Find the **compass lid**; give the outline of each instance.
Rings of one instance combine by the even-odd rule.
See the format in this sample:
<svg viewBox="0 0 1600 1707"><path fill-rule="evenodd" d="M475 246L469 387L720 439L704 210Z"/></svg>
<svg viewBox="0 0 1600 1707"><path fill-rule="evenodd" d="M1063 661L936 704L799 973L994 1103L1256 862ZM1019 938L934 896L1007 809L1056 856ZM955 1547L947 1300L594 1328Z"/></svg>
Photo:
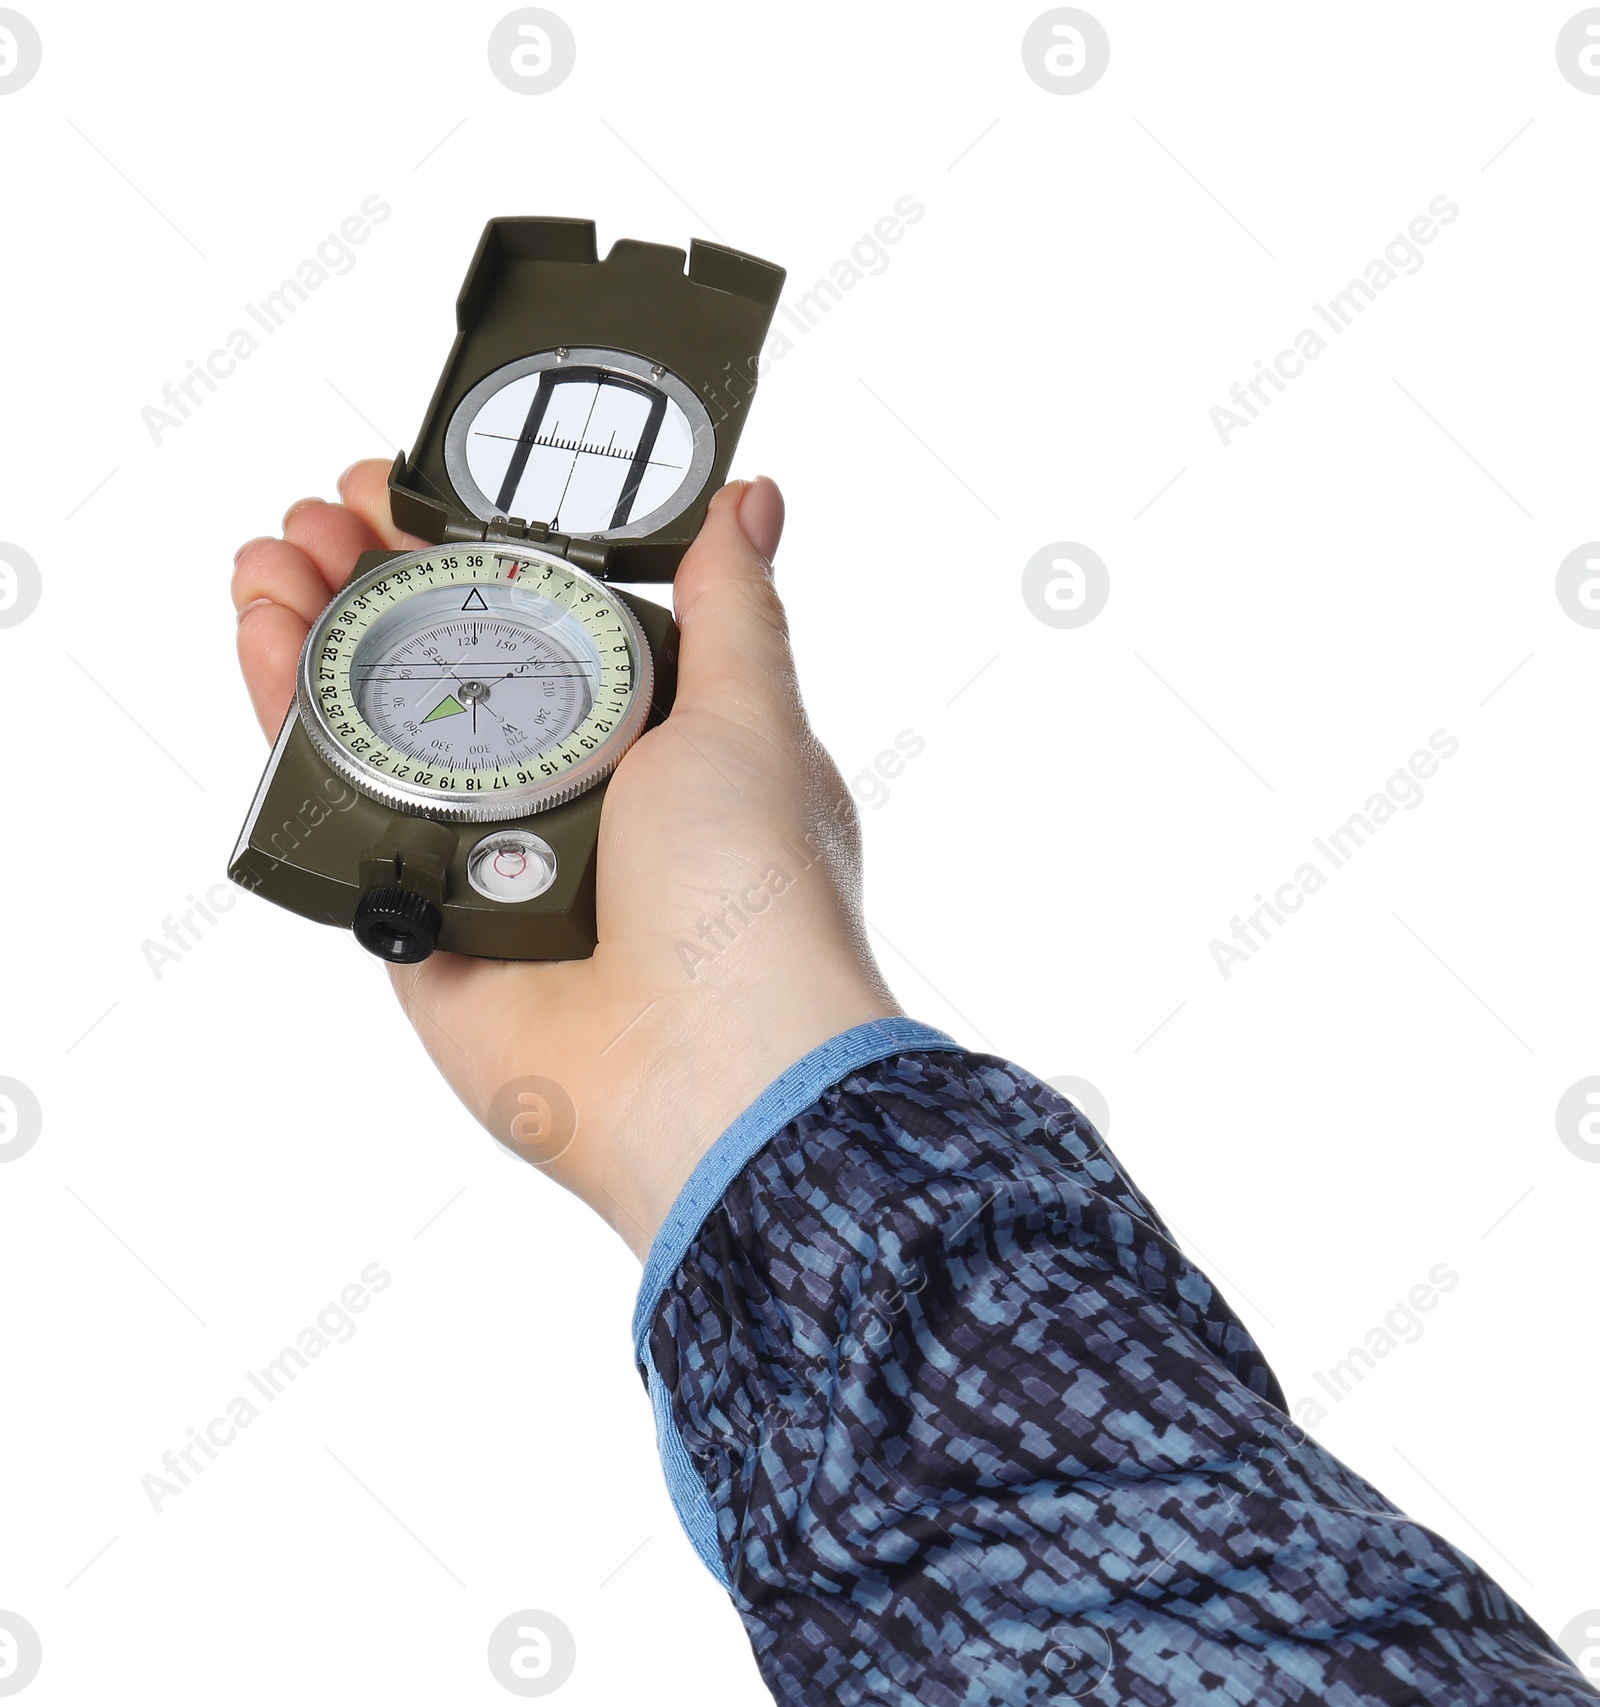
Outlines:
<svg viewBox="0 0 1600 1707"><path fill-rule="evenodd" d="M602 579L632 582L670 581L703 520L710 497L724 482L755 386L758 359L785 275L782 269L748 254L697 239L683 249L623 239L600 261L592 220L520 217L489 220L457 301L457 335L410 458L398 456L388 479L394 524L432 543L497 538L549 543Z"/></svg>

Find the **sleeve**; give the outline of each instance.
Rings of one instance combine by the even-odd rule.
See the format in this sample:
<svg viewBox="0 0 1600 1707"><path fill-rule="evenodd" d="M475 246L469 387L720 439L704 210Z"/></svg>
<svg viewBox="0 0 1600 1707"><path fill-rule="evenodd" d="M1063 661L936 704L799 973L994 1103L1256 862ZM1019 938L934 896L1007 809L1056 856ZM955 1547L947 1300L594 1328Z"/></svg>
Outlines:
<svg viewBox="0 0 1600 1707"><path fill-rule="evenodd" d="M1187 1707L1199 1703L1535 1707L1600 1700L1539 1627L1468 1556L1400 1512L1287 1417L1282 1391L1251 1337L1074 1106L1025 1072L903 1019L848 1031L789 1070L721 1139L690 1180L649 1255L635 1319L635 1349L652 1398L669 1489L696 1551L737 1603L767 1684L782 1707L983 1707L1081 1699L1096 1707Z"/></svg>

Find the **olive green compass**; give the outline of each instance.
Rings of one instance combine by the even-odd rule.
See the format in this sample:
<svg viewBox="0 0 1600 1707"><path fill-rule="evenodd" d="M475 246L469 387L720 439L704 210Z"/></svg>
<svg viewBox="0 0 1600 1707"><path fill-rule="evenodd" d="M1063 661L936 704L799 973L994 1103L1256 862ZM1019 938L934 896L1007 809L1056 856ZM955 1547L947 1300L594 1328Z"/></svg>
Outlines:
<svg viewBox="0 0 1600 1707"><path fill-rule="evenodd" d="M605 782L634 741L672 706L678 634L667 611L613 584L670 581L728 467L754 390L757 360L785 275L752 255L697 241L683 250L624 239L599 261L592 221L512 217L489 221L457 302L457 336L411 457L397 457L388 482L395 526L432 543L426 550L367 552L311 629L301 656L296 695L229 864L233 881L298 914L347 929L382 959L414 963L437 949L505 960L584 958L595 946L595 858Z"/></svg>

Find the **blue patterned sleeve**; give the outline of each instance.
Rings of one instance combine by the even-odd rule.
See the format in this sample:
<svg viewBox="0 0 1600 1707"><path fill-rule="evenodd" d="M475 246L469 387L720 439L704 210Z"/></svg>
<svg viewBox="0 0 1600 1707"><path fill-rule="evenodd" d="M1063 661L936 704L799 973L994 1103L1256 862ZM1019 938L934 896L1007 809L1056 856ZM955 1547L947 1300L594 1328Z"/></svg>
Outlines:
<svg viewBox="0 0 1600 1707"><path fill-rule="evenodd" d="M1252 1338L1073 1105L1021 1070L903 1020L848 1032L786 1073L702 1162L650 1253L635 1323L637 1353L652 1395L669 1489L692 1542L738 1605L766 1682L782 1707L992 1707L1079 1699L1093 1706L1542 1707L1600 1699L1521 1608L1461 1551L1405 1516L1286 1416L1282 1391Z"/></svg>

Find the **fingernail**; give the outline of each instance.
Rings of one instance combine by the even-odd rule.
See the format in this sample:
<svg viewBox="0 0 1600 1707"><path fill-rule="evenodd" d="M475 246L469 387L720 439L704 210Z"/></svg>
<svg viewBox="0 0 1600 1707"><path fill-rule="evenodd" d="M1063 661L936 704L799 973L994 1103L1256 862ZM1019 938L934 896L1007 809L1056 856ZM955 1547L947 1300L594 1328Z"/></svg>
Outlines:
<svg viewBox="0 0 1600 1707"><path fill-rule="evenodd" d="M257 544L266 542L271 536L255 536L242 544L236 551L233 560L236 567L244 553Z"/></svg>
<svg viewBox="0 0 1600 1707"><path fill-rule="evenodd" d="M237 621L241 625L246 616L255 610L264 606L270 606L275 602L269 598L263 597L250 602L238 612Z"/></svg>
<svg viewBox="0 0 1600 1707"><path fill-rule="evenodd" d="M741 529L765 563L769 573L782 533L784 521L784 505L780 490L771 478L763 475L747 483L739 502L738 515Z"/></svg>
<svg viewBox="0 0 1600 1707"><path fill-rule="evenodd" d="M285 529L294 515L307 506L324 502L319 497L305 497L293 503L286 511L283 518L283 525Z"/></svg>

